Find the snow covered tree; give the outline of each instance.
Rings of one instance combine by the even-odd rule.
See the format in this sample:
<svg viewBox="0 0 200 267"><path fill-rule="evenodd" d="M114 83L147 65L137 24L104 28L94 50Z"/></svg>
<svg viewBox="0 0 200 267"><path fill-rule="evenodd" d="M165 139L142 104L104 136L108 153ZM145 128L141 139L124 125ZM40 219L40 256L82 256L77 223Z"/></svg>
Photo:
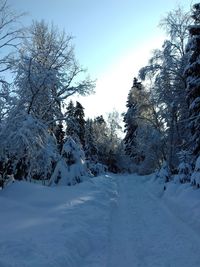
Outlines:
<svg viewBox="0 0 200 267"><path fill-rule="evenodd" d="M168 39L164 41L162 48L163 49L155 50L153 56L149 61L149 65L140 70L140 78L149 83L148 85L151 96L151 100L155 107L153 113L157 128L162 136L163 141L162 144L163 145L162 150L164 156L162 160L166 159L170 170L172 173L178 164L178 160L177 153L182 149L186 149L186 145L188 142L189 133L186 121L188 117L188 108L185 100L186 94L185 86L186 80L184 74L184 69L186 65L188 55L185 52L185 45L188 39L188 27L190 24L190 17L188 13L183 11L181 7L169 13L161 22L161 26L165 29L168 35Z"/></svg>
<svg viewBox="0 0 200 267"><path fill-rule="evenodd" d="M77 62L72 44L72 37L64 33L60 33L57 28L53 26L49 27L44 21L40 22L34 22L30 28L30 36L24 41L19 54L19 58L16 64L16 74L15 84L17 88L17 93L19 97L19 105L24 107L28 114L34 114L34 116L48 123L51 127L55 127L54 120L62 118L62 106L64 105L67 98L75 94L87 95L87 94L91 93L94 87L94 82L87 78L80 80L78 75L85 72L85 71Z"/></svg>
<svg viewBox="0 0 200 267"><path fill-rule="evenodd" d="M63 151L62 150L62 148L64 143L65 131L63 129L63 125L61 121L57 124L55 131L55 135L57 142L57 144L59 152Z"/></svg>
<svg viewBox="0 0 200 267"><path fill-rule="evenodd" d="M191 156L189 152L188 154L188 151L184 150L183 150L179 152L179 160L180 162L178 166L178 175L176 175L175 180L176 181L180 183L186 183L191 181L192 167L191 160Z"/></svg>
<svg viewBox="0 0 200 267"><path fill-rule="evenodd" d="M61 157L57 164L53 173L50 180L50 185L66 185L71 186L69 185L74 185L88 179L89 175L85 161L85 157L84 152L81 148L79 144L75 143L73 139L70 136L66 141L64 145L61 153Z"/></svg>
<svg viewBox="0 0 200 267"><path fill-rule="evenodd" d="M58 153L56 146L56 143L53 137L49 134L47 126L43 123L29 114L28 114L22 110L21 112L17 113L13 112L12 116L5 122L0 133L0 148L1 146L0 155L0 172L3 179L7 179L7 175L13 175L15 179L22 180L20 179L25 179L32 180L30 179L48 180L53 168L54 163L57 161Z"/></svg>
<svg viewBox="0 0 200 267"><path fill-rule="evenodd" d="M106 160L107 156L109 143L108 138L108 130L106 122L103 117L104 116L100 115L95 118L93 122L93 132L95 140L98 153L98 159L100 163L106 164Z"/></svg>
<svg viewBox="0 0 200 267"><path fill-rule="evenodd" d="M198 156L197 160L196 158L195 166L194 170L191 176L191 184L196 187L199 188L200 188L200 156Z"/></svg>
<svg viewBox="0 0 200 267"><path fill-rule="evenodd" d="M71 137L75 140L73 141L80 143L84 148L85 142L85 121L84 117L85 115L83 106L77 101L75 107L74 104L71 100L67 106L67 110L65 114L66 124L67 124L66 131L66 135L69 137Z"/></svg>
<svg viewBox="0 0 200 267"><path fill-rule="evenodd" d="M126 105L128 109L124 116L125 130L126 135L125 136L124 140L125 146L125 150L126 154L133 158L137 155L136 148L136 133L138 126L137 118L138 114L138 112L136 100L134 95L135 93L135 91L137 91L141 90L141 84L136 80L138 79L134 78L133 85L128 95L127 105Z"/></svg>
<svg viewBox="0 0 200 267"><path fill-rule="evenodd" d="M190 38L187 47L187 52L189 56L189 61L187 66L185 70L186 82L187 86L186 91L187 89L187 100L189 107L189 114L190 122L189 126L191 133L190 148L195 158L199 157L200 151L200 48L199 50L200 44L200 4L198 3L193 6L192 16L194 20L194 24L189 27Z"/></svg>
<svg viewBox="0 0 200 267"><path fill-rule="evenodd" d="M19 14L15 12L6 0L0 0L0 50L1 54L0 61L0 123L7 117L10 110L14 105L16 100L13 91L12 85L10 81L8 83L8 78L10 74L12 68L15 62L15 54L21 42L24 37L25 31L24 27L22 27L20 19L25 15L23 13Z"/></svg>
<svg viewBox="0 0 200 267"><path fill-rule="evenodd" d="M86 122L85 127L85 147L84 147L86 158L88 161L95 162L95 164L98 160L98 151L95 138L93 126L93 121L92 119L88 119Z"/></svg>
<svg viewBox="0 0 200 267"><path fill-rule="evenodd" d="M95 176L105 173L107 169L107 166L103 165L106 163L102 161L100 156L100 160L99 158L99 153L98 148L101 148L100 151L102 148L102 147L99 143L96 138L97 137L95 134L95 124L93 120L92 119L88 119L86 122L85 127L85 144L84 148L86 159L87 166L91 173ZM104 158L106 158L106 156L104 153Z"/></svg>
<svg viewBox="0 0 200 267"><path fill-rule="evenodd" d="M169 169L168 163L165 161L163 161L163 163L156 176L156 178L160 179L161 181L161 183L166 183L170 181L171 173Z"/></svg>
<svg viewBox="0 0 200 267"><path fill-rule="evenodd" d="M6 71L11 69L13 65L14 61L13 53L17 51L16 50L24 37L24 33L25 33L24 29L21 24L20 20L24 15L24 13L18 14L14 11L6 0L0 0L0 49L1 53L0 64L0 74L2 75L0 78L0 84L3 85L8 84L3 75Z"/></svg>
<svg viewBox="0 0 200 267"><path fill-rule="evenodd" d="M77 139L77 135L76 137L75 134L76 125L74 116L75 108L74 104L72 100L71 99L68 105L67 105L65 114L66 124L66 135L67 137L71 137L75 140Z"/></svg>
<svg viewBox="0 0 200 267"><path fill-rule="evenodd" d="M106 163L108 167L108 170L115 173L119 171L118 163L117 160L119 159L119 155L118 154L122 152L118 149L121 148L121 141L120 134L122 133L121 120L119 113L115 110L114 110L108 114L107 119L107 132L108 146L107 144L108 151L107 156Z"/></svg>
<svg viewBox="0 0 200 267"><path fill-rule="evenodd" d="M84 116L85 118L84 109L80 102L76 101L76 105L74 111L74 116L76 127L75 132L76 130L76 134L78 137L82 146L84 147L85 143L85 121Z"/></svg>
<svg viewBox="0 0 200 267"><path fill-rule="evenodd" d="M156 108L154 102L152 101L151 94L137 79L134 79L133 84L128 96L128 104L127 102L128 109L124 116L125 128L126 135L124 139L125 149L126 154L132 158L132 163L135 164L135 168L137 168L137 171L143 174L148 173L153 171L160 166L160 162L165 156L163 149L162 132L161 134L160 123L156 113Z"/></svg>
<svg viewBox="0 0 200 267"><path fill-rule="evenodd" d="M133 85L129 93L128 98L127 105L128 109L126 114L124 115L125 129L126 134L124 139L125 147L126 154L133 158L133 162L140 164L145 158L145 153L138 144L137 138L140 131L141 138L143 136L142 132L144 127L144 132L147 124L153 124L152 117L152 112L153 112L150 101L149 94L138 80L134 77Z"/></svg>

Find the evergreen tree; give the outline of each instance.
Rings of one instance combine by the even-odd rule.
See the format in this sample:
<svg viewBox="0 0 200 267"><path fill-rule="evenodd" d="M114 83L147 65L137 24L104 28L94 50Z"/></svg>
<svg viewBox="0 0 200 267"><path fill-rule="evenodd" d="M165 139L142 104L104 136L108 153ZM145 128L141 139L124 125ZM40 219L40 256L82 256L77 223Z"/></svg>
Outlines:
<svg viewBox="0 0 200 267"><path fill-rule="evenodd" d="M56 126L55 135L57 142L57 144L59 152L63 151L62 150L63 145L64 141L65 133L63 129L63 125L62 122L58 122L60 123Z"/></svg>
<svg viewBox="0 0 200 267"><path fill-rule="evenodd" d="M68 137L72 137L74 140L77 139L77 136L75 136L75 131L76 125L74 115L75 109L74 104L72 100L71 99L66 109L65 118L66 116L66 136Z"/></svg>
<svg viewBox="0 0 200 267"><path fill-rule="evenodd" d="M190 148L195 158L197 158L200 154L200 3L193 5L193 12L192 17L194 20L194 25L191 25L189 29L190 37L187 47L187 52L189 56L189 61L185 71L186 80L187 88L186 87L187 93L187 100L189 107L189 114L190 122L189 126L191 133Z"/></svg>
<svg viewBox="0 0 200 267"><path fill-rule="evenodd" d="M125 146L125 150L126 154L133 158L137 155L136 150L136 133L138 126L137 118L138 114L138 112L136 100L134 96L135 92L141 90L141 85L136 78L134 78L133 85L128 95L127 105L126 105L128 109L124 116L125 130L126 135L125 136L124 140Z"/></svg>
<svg viewBox="0 0 200 267"><path fill-rule="evenodd" d="M88 179L90 175L87 168L85 161L85 156L84 152L79 144L78 144L70 137L69 136L64 144L61 152L61 156L58 162L57 163L53 173L50 179L50 185L67 185L69 186L74 185Z"/></svg>
<svg viewBox="0 0 200 267"><path fill-rule="evenodd" d="M66 116L66 124L67 122L66 135L69 137L71 137L75 140L73 141L80 143L84 148L85 144L85 128L84 109L82 105L78 102L76 102L76 106L75 107L72 101L70 101L67 107Z"/></svg>
<svg viewBox="0 0 200 267"><path fill-rule="evenodd" d="M84 112L84 108L83 107L80 103L80 102L77 101L76 104L74 111L74 117L76 125L76 130L75 128L76 134L78 137L82 146L84 147L85 145L85 121L84 116L85 116Z"/></svg>
<svg viewBox="0 0 200 267"><path fill-rule="evenodd" d="M106 161L109 150L109 146L108 129L107 124L102 115L95 117L94 119L93 126L94 136L97 148L98 154L98 159L100 163L106 164Z"/></svg>
<svg viewBox="0 0 200 267"><path fill-rule="evenodd" d="M86 159L93 162L97 162L98 160L98 151L95 139L93 125L93 120L89 119L86 121L85 130L85 151Z"/></svg>

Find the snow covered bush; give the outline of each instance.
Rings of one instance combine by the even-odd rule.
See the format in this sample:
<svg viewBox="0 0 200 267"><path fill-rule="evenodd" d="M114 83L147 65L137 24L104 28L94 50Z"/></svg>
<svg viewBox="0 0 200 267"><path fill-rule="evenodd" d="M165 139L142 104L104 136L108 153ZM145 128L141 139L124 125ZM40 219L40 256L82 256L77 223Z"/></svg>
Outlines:
<svg viewBox="0 0 200 267"><path fill-rule="evenodd" d="M108 171L108 167L105 165L101 163L97 162L88 161L87 164L88 169L91 171L92 175L97 176L103 174L104 174Z"/></svg>
<svg viewBox="0 0 200 267"><path fill-rule="evenodd" d="M161 179L164 183L169 182L170 178L170 174L168 165L166 161L164 161L162 166L161 168L156 175L156 179L157 178Z"/></svg>
<svg viewBox="0 0 200 267"><path fill-rule="evenodd" d="M196 186L198 189L200 186L200 156L199 156L196 161L195 168L193 173L191 177L191 181L192 185Z"/></svg>
<svg viewBox="0 0 200 267"><path fill-rule="evenodd" d="M192 167L190 163L191 161L189 153L186 151L181 151L179 154L180 165L179 163L178 168L178 175L175 175L174 180L175 182L179 183L183 183L190 182L191 179Z"/></svg>
<svg viewBox="0 0 200 267"><path fill-rule="evenodd" d="M23 179L27 179L31 180L32 178L43 179L41 180L47 179L52 171L53 165L57 160L58 154L56 147L56 143L54 138L50 134L46 125L31 115L25 112L21 111L16 114L12 114L5 124L4 124L0 133L0 173L5 180L8 175L14 175L14 178L19 180Z"/></svg>
<svg viewBox="0 0 200 267"><path fill-rule="evenodd" d="M55 184L64 185L74 185L83 181L87 179L90 174L86 166L84 153L79 144L75 143L75 141L70 137L69 137L64 144L63 147L60 160L58 161L50 180L50 185L57 185Z"/></svg>

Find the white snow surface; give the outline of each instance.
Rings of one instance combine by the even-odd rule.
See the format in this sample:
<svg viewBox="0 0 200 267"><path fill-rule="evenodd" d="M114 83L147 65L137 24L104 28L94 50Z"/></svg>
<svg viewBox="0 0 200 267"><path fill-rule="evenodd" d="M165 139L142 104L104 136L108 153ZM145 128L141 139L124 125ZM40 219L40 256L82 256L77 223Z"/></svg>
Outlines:
<svg viewBox="0 0 200 267"><path fill-rule="evenodd" d="M61 186L55 187L45 187L37 184L22 182L15 182L0 192L0 212L1 216L0 225L0 267L107 267L200 267L200 190L194 190L191 186L172 183L167 184L167 188L163 192L163 184L155 181L153 176L121 175L114 175L110 174L94 178L72 187Z"/></svg>

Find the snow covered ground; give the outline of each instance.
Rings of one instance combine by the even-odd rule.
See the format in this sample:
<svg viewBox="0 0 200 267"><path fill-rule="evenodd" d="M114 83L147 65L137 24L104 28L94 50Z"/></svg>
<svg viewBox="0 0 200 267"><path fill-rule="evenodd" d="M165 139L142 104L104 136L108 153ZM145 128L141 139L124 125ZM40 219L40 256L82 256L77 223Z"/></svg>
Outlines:
<svg viewBox="0 0 200 267"><path fill-rule="evenodd" d="M17 182L0 192L0 267L62 267L84 266L84 262L89 260L88 255L94 255L98 258L93 258L93 262L105 262L106 248L108 232L108 226L110 219L110 210L115 202L116 194L115 184L110 177L105 176L93 179L73 187L62 186L52 187L45 187L40 185L23 182Z"/></svg>
<svg viewBox="0 0 200 267"><path fill-rule="evenodd" d="M22 182L15 183L0 192L0 267L103 267L193 267L200 267L200 221L200 190L194 190L188 185L169 184L164 193L162 184L152 181L152 176L122 175L108 175L95 178L88 181L72 187L59 186L55 187L44 187L39 185Z"/></svg>

